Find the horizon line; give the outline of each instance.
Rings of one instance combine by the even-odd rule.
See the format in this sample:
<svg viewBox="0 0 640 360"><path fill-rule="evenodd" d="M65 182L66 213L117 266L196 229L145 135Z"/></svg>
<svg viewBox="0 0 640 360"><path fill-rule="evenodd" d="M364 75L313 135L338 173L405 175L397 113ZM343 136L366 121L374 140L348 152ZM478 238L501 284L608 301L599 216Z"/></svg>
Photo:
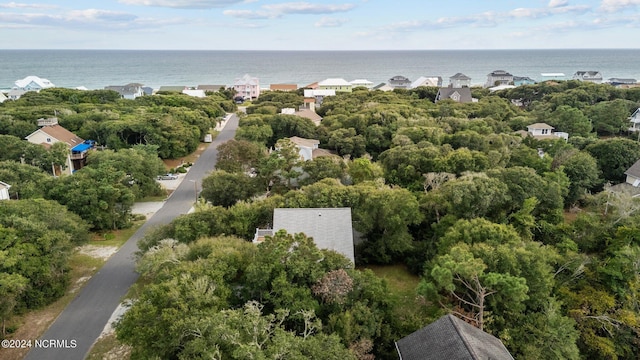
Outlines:
<svg viewBox="0 0 640 360"><path fill-rule="evenodd" d="M484 49L428 49L351 49L347 50L343 49L309 49L305 50L295 49L141 49L119 48L93 48L89 49L83 48L0 48L0 51L222 51L271 52L370 52L374 51L387 52L434 51L538 51L561 50L640 50L640 48L632 48L627 48L506 48Z"/></svg>

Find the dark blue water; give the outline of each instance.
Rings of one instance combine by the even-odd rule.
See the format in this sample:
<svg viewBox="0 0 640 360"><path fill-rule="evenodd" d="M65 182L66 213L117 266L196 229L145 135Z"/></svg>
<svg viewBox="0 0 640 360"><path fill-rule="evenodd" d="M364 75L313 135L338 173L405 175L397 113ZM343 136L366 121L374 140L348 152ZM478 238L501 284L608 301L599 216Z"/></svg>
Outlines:
<svg viewBox="0 0 640 360"><path fill-rule="evenodd" d="M246 73L259 78L262 88L274 83L294 83L302 86L331 77L340 77L350 81L356 79L367 79L377 84L383 82L396 75L403 75L413 81L420 76L441 76L446 80L455 73L461 72L471 77L473 84L484 84L487 74L500 68L518 76L528 76L539 81L543 72L562 72L569 77L578 70L596 70L601 72L605 79L619 77L640 79L640 49L571 50L451 50L407 51L173 51L97 50L0 50L0 88L11 88L16 80L32 75L48 79L57 86L64 87L84 86L90 89L98 89L108 85L119 85L136 82L155 88L165 85L195 86L201 84L215 84L228 85Z"/></svg>

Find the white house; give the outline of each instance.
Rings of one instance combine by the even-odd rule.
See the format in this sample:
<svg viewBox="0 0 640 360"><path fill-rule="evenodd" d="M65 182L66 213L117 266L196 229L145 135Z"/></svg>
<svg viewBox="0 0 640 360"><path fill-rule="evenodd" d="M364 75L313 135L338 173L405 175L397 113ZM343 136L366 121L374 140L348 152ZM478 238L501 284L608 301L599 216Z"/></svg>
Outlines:
<svg viewBox="0 0 640 360"><path fill-rule="evenodd" d="M602 83L603 79L603 77L601 73L597 71L578 71L573 75L573 79L581 81L597 83L598 84Z"/></svg>
<svg viewBox="0 0 640 360"><path fill-rule="evenodd" d="M640 131L640 108L639 108L629 117L629 121L631 125L629 129L628 130L632 132Z"/></svg>
<svg viewBox="0 0 640 360"><path fill-rule="evenodd" d="M449 80L449 87L458 88L466 87L470 87L471 85L471 78L461 73L456 73L456 74L450 77Z"/></svg>
<svg viewBox="0 0 640 360"><path fill-rule="evenodd" d="M17 100L28 91L20 89L11 89L7 94L7 98L10 100Z"/></svg>
<svg viewBox="0 0 640 360"><path fill-rule="evenodd" d="M47 88L51 88L56 86L47 79L40 78L36 76L28 76L25 78L20 80L16 80L14 84L15 84L14 89L29 91L38 91Z"/></svg>
<svg viewBox="0 0 640 360"><path fill-rule="evenodd" d="M206 96L205 90L199 89L185 89L181 91L183 92L181 93L194 97L201 98L205 98Z"/></svg>
<svg viewBox="0 0 640 360"><path fill-rule="evenodd" d="M5 92L0 92L0 103L2 103L7 100L8 100L8 97L3 93Z"/></svg>
<svg viewBox="0 0 640 360"><path fill-rule="evenodd" d="M319 140L303 138L295 136L288 139L295 144L298 149L300 155L304 161L313 160L313 151L318 148Z"/></svg>
<svg viewBox="0 0 640 360"><path fill-rule="evenodd" d="M114 86L106 86L104 90L110 90L118 92L122 98L132 100L145 94L143 89L143 85L138 83L131 83L123 86L118 85Z"/></svg>
<svg viewBox="0 0 640 360"><path fill-rule="evenodd" d="M271 236L279 230L285 230L290 234L302 233L312 238L317 247L321 249L333 250L345 256L353 262L355 261L351 208L275 208L273 216L273 229L256 229L256 233L254 237L254 243L259 243L263 241L265 236Z"/></svg>
<svg viewBox="0 0 640 360"><path fill-rule="evenodd" d="M537 139L554 139L558 137L568 141L569 134L565 132L555 132L554 130L555 128L545 123L535 123L527 126L527 130L530 135Z"/></svg>
<svg viewBox="0 0 640 360"><path fill-rule="evenodd" d="M321 106L323 101L325 97L330 96L336 96L336 90L332 89L304 89L305 104L310 104L309 99L313 99L313 106L309 106L310 109L314 110L316 105Z"/></svg>
<svg viewBox="0 0 640 360"><path fill-rule="evenodd" d="M318 82L318 89L325 90L333 90L337 92L351 92L353 87L351 83L341 78L329 78L322 81Z"/></svg>
<svg viewBox="0 0 640 360"><path fill-rule="evenodd" d="M635 187L639 187L640 185L640 160L638 160L625 172L626 178L626 183L631 185Z"/></svg>
<svg viewBox="0 0 640 360"><path fill-rule="evenodd" d="M416 88L421 86L430 87L441 87L442 85L442 78L439 76L433 76L429 77L421 76L413 82L411 83L410 88Z"/></svg>
<svg viewBox="0 0 640 360"><path fill-rule="evenodd" d="M364 88L371 89L373 86L373 82L370 81L365 79L357 79L350 82L351 83L353 88L358 87L366 87Z"/></svg>
<svg viewBox="0 0 640 360"><path fill-rule="evenodd" d="M495 70L487 75L487 80L485 84L485 88L489 88L500 85L509 85L513 84L514 76L506 71L502 70Z"/></svg>
<svg viewBox="0 0 640 360"><path fill-rule="evenodd" d="M9 190L11 187L12 186L8 184L1 181L0 182L0 200L8 200L10 199Z"/></svg>

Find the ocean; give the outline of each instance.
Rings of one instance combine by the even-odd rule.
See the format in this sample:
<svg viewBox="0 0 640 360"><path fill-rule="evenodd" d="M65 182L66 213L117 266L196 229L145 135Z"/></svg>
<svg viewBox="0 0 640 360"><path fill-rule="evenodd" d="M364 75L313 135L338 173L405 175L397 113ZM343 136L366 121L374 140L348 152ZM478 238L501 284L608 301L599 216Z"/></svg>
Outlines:
<svg viewBox="0 0 640 360"><path fill-rule="evenodd" d="M564 73L568 79L578 70L599 70L605 79L616 77L640 79L640 49L577 49L555 50L458 50L388 51L216 51L132 50L0 50L0 89L10 89L16 80L32 75L47 79L57 86L71 88L83 86L89 89L101 89L109 85L122 85L135 82L154 88L177 85L194 87L203 84L232 85L235 79L247 74L258 77L263 88L275 83L292 83L302 86L329 78L366 79L376 84L387 82L392 76L401 75L413 81L421 76L442 76L446 85L450 76L460 72L472 78L472 84L484 84L487 74L495 70L505 70L516 76L528 76L535 80L543 80L541 73Z"/></svg>

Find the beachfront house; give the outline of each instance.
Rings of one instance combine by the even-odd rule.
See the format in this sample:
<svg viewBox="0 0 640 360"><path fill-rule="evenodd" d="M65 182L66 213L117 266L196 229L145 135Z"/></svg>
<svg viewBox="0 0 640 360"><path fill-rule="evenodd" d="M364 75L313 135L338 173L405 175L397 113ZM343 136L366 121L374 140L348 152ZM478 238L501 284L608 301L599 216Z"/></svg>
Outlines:
<svg viewBox="0 0 640 360"><path fill-rule="evenodd" d="M0 200L9 200L10 198L9 190L11 187L12 186L8 184L1 181L0 182Z"/></svg>
<svg viewBox="0 0 640 360"><path fill-rule="evenodd" d="M193 97L201 98L205 98L207 96L206 95L205 91L201 89L197 89L189 88L190 89L186 89L182 90L182 94L184 94Z"/></svg>
<svg viewBox="0 0 640 360"><path fill-rule="evenodd" d="M597 71L578 71L573 75L572 79L587 82L597 83L598 84L602 83L603 77L601 73Z"/></svg>
<svg viewBox="0 0 640 360"><path fill-rule="evenodd" d="M318 248L322 249L333 250L343 255L353 262L355 261L351 208L275 208L273 215L273 225L272 229L256 229L253 242L257 244L264 241L265 236L271 236L280 230L284 230L291 234L304 233L307 237L311 237Z"/></svg>
<svg viewBox="0 0 640 360"><path fill-rule="evenodd" d="M281 91L288 92L295 91L299 88L297 84L270 84L269 90L272 91Z"/></svg>
<svg viewBox="0 0 640 360"><path fill-rule="evenodd" d="M12 89L7 92L7 96L8 100L17 100L28 91L24 90L18 89Z"/></svg>
<svg viewBox="0 0 640 360"><path fill-rule="evenodd" d="M210 92L217 92L225 88L225 86L223 85L210 85L204 84L202 85L197 85L196 89L205 91L205 93Z"/></svg>
<svg viewBox="0 0 640 360"><path fill-rule="evenodd" d="M536 81L529 77L523 76L513 76L513 85L516 86L528 85L532 85L536 83Z"/></svg>
<svg viewBox="0 0 640 360"><path fill-rule="evenodd" d="M365 79L356 79L350 82L351 83L353 88L360 87L364 87L368 89L371 89L373 86L373 82L370 81Z"/></svg>
<svg viewBox="0 0 640 360"><path fill-rule="evenodd" d="M470 87L471 85L471 78L461 73L456 73L456 74L450 77L449 80L449 87L456 88Z"/></svg>
<svg viewBox="0 0 640 360"><path fill-rule="evenodd" d="M514 76L506 71L502 70L495 70L487 75L487 80L484 86L486 88L490 88L495 86L504 85L512 85L514 80Z"/></svg>
<svg viewBox="0 0 640 360"><path fill-rule="evenodd" d="M632 78L611 78L607 80L607 83L611 84L612 86L621 87L636 85L637 84L637 80Z"/></svg>
<svg viewBox="0 0 640 360"><path fill-rule="evenodd" d="M55 87L56 86L47 79L41 78L37 76L28 76L23 79L15 81L13 89L19 90L30 91L39 91L43 89Z"/></svg>
<svg viewBox="0 0 640 360"><path fill-rule="evenodd" d="M449 86L450 87L442 87L439 89L435 99L436 104L439 101L449 99L461 103L466 103L473 102L474 99L472 98L471 91L469 87L465 87L457 88Z"/></svg>
<svg viewBox="0 0 640 360"><path fill-rule="evenodd" d="M394 88L385 83L380 83L372 88L372 90L377 90L385 92L389 91L393 91Z"/></svg>
<svg viewBox="0 0 640 360"><path fill-rule="evenodd" d="M388 80L387 85L395 89L397 88L400 89L405 89L410 88L410 87L412 83L409 79L405 77L400 75L395 75L397 76L394 76Z"/></svg>
<svg viewBox="0 0 640 360"><path fill-rule="evenodd" d="M63 167L51 169L55 175L66 174L71 174L85 165L89 150L94 148L95 142L91 140L86 141L59 125L57 118L40 118L38 122L39 129L24 138L32 143L41 145L48 149L54 144L58 142L63 142L68 146L69 150L65 164Z"/></svg>
<svg viewBox="0 0 640 360"><path fill-rule="evenodd" d="M234 80L233 88L238 96L242 96L246 100L250 100L259 98L260 92L259 78L253 77L246 73L243 77Z"/></svg>
<svg viewBox="0 0 640 360"><path fill-rule="evenodd" d="M8 98L5 94L4 92L0 92L0 103L2 103L7 100L8 100Z"/></svg>
<svg viewBox="0 0 640 360"><path fill-rule="evenodd" d="M555 128L545 123L535 123L527 126L527 132L533 137L540 140L561 138L568 141L569 134L565 132L558 132L554 131Z"/></svg>
<svg viewBox="0 0 640 360"><path fill-rule="evenodd" d="M351 83L341 78L329 78L322 81L318 82L318 90L333 90L336 92L352 92L353 86Z"/></svg>
<svg viewBox="0 0 640 360"><path fill-rule="evenodd" d="M336 90L330 89L304 89L304 99L313 99L313 105L309 105L309 108L313 109L317 106L321 106L324 98L328 96L336 96ZM305 104L309 104L312 102L305 101Z"/></svg>
<svg viewBox="0 0 640 360"><path fill-rule="evenodd" d="M448 313L434 322L406 336L395 343L400 360L439 360L444 359L467 360L513 360L512 356L504 345L501 340L466 322Z"/></svg>
<svg viewBox="0 0 640 360"><path fill-rule="evenodd" d="M628 130L632 132L640 131L640 108L639 108L629 117L630 127Z"/></svg>
<svg viewBox="0 0 640 360"><path fill-rule="evenodd" d="M121 98L126 99L132 100L145 94L143 89L143 85L138 83L130 83L126 85L115 85L107 86L103 89L115 91L119 93Z"/></svg>
<svg viewBox="0 0 640 360"><path fill-rule="evenodd" d="M427 87L442 87L442 83L443 83L442 77L438 76L420 76L420 77L411 83L410 88L412 89L417 88L422 86Z"/></svg>

